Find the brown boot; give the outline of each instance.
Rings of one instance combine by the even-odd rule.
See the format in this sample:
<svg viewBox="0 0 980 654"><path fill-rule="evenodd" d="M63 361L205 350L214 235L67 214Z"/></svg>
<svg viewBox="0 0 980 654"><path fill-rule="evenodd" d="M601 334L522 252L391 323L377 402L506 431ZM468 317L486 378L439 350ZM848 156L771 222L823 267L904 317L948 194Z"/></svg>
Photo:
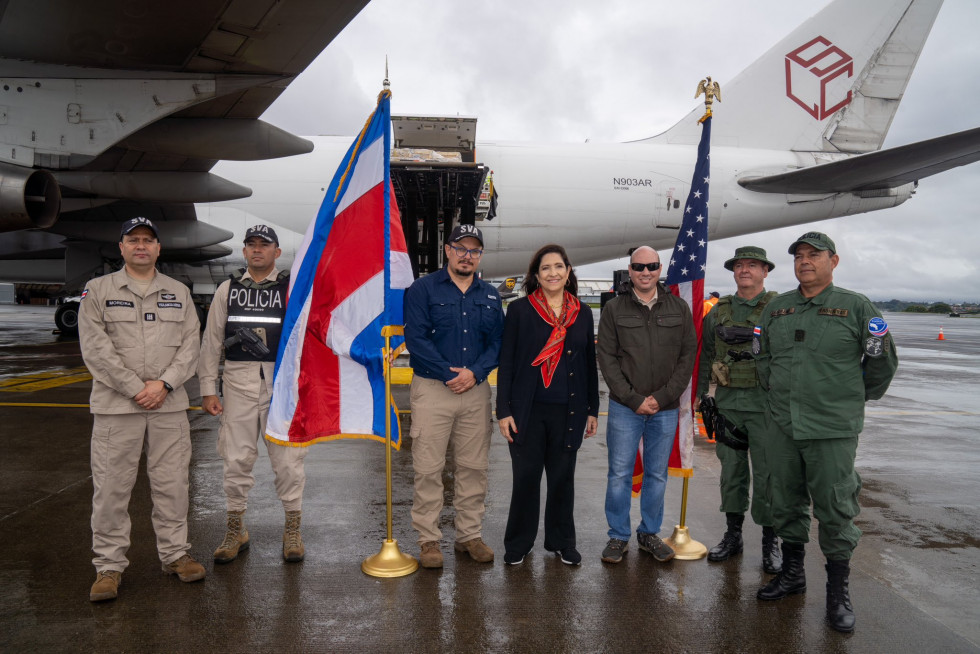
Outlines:
<svg viewBox="0 0 980 654"><path fill-rule="evenodd" d="M494 562L494 551L481 540L483 539L479 537L474 539L463 542L456 541L454 547L457 552L467 552L473 560L482 563Z"/></svg>
<svg viewBox="0 0 980 654"><path fill-rule="evenodd" d="M96 580L92 586L90 592L90 601L98 602L117 598L118 593L118 589L121 585L121 571L106 570L98 572Z"/></svg>
<svg viewBox="0 0 980 654"><path fill-rule="evenodd" d="M298 562L303 560L305 556L305 549L300 532L301 520L301 511L286 511L286 519L283 537L283 557L286 562Z"/></svg>
<svg viewBox="0 0 980 654"><path fill-rule="evenodd" d="M222 542L214 553L214 561L221 563L227 563L233 561L239 553L249 548L249 535L243 524L244 509L240 511L228 511L227 516L227 531Z"/></svg>
<svg viewBox="0 0 980 654"><path fill-rule="evenodd" d="M185 554L175 561L162 566L162 570L166 573L171 574L176 574L181 581L186 583L204 579L206 573L205 568L188 554Z"/></svg>
<svg viewBox="0 0 980 654"><path fill-rule="evenodd" d="M440 547L440 543L436 541L429 541L421 543L420 561L420 565L424 568L434 569L443 567L443 556Z"/></svg>

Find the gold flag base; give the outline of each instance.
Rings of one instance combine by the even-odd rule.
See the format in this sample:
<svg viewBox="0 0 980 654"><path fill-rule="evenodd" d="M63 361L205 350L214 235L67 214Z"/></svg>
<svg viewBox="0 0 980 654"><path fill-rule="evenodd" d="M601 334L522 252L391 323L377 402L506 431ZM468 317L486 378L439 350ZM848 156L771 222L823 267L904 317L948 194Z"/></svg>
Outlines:
<svg viewBox="0 0 980 654"><path fill-rule="evenodd" d="M364 573L371 576L385 578L392 578L406 576L415 572L419 566L418 560L411 556L402 553L398 547L396 539L390 539L383 542L380 552L365 559L361 564L361 568Z"/></svg>
<svg viewBox="0 0 980 654"><path fill-rule="evenodd" d="M672 536L664 541L675 551L675 559L682 560L697 560L703 558L707 555L707 550L706 546L699 542L691 539L687 527L677 525L674 529Z"/></svg>

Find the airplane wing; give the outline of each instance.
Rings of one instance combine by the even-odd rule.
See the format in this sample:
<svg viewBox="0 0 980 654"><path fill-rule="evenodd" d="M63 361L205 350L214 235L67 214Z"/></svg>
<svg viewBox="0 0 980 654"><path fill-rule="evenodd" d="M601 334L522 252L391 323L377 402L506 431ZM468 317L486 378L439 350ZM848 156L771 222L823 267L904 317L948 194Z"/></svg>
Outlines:
<svg viewBox="0 0 980 654"><path fill-rule="evenodd" d="M761 176L747 176L737 180L740 185L750 190L765 193L810 194L851 192L895 188L944 171L980 160L980 127L961 132L884 150L850 157L840 160L775 175Z"/></svg>
<svg viewBox="0 0 980 654"><path fill-rule="evenodd" d="M220 160L258 160L311 152L313 143L257 119L366 4L368 0L174 0L163 2L133 2L129 0L1 0L0 5L0 78L4 90L0 113L0 233L40 228L65 236L70 241L116 242L111 225L138 214L161 220L195 220L194 203L247 197L251 191L208 172ZM186 243L188 250L215 246L232 235L225 230L198 234L202 239ZM80 232L77 223L91 224L92 230Z"/></svg>

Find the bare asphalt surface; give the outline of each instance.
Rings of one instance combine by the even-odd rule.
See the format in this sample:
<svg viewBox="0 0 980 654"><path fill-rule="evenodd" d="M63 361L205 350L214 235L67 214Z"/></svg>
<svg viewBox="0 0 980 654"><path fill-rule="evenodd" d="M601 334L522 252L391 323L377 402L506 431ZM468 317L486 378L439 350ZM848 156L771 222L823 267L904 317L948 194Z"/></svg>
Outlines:
<svg viewBox="0 0 980 654"><path fill-rule="evenodd" d="M360 572L360 561L379 550L385 532L384 447L369 440L316 444L308 457L303 532L308 558L301 564L285 564L281 558L282 510L274 492L267 455L260 458L246 521L252 540L251 549L232 564L216 565L209 556L223 536L224 509L220 460L215 450L218 420L192 410L191 551L209 570L205 581L186 585L160 571L150 524L150 492L142 470L132 499L133 544L119 599L98 605L87 600L94 573L91 563L89 439L92 419L86 408L13 404L87 404L90 383L84 381L38 390L17 390L24 375L75 369L82 365L76 342L59 340L49 331L53 308L0 306L0 385L0 418L4 447L0 468L0 652L350 651L465 652L629 652L633 651L832 652L980 651L980 528L976 394L979 387L980 320L945 321L946 342L936 343L933 324L922 317L888 316L901 357L900 373L885 400L871 405L859 450L859 469L865 481L859 525L865 533L852 562L851 591L858 622L853 635L836 634L823 623L825 574L815 535L807 549L808 593L773 603L757 602L754 591L769 578L760 571L760 528L747 521L745 554L719 565L701 561L659 564L632 544L623 564L613 566L598 561L607 536L603 508L606 466L603 417L598 436L585 442L578 458L576 512L581 568L565 566L538 545L523 566L504 566L502 542L510 496L510 462L504 440L494 435L484 538L499 554L494 565L478 564L453 552L451 513L444 514L446 568L397 579L375 579ZM718 512L718 464L711 445L698 438L688 512L690 535L711 547L724 531L724 516ZM395 536L404 552L418 555L410 520L412 469L409 440L393 457ZM681 480L670 480L663 537L679 519ZM447 505L453 477L446 473Z"/></svg>

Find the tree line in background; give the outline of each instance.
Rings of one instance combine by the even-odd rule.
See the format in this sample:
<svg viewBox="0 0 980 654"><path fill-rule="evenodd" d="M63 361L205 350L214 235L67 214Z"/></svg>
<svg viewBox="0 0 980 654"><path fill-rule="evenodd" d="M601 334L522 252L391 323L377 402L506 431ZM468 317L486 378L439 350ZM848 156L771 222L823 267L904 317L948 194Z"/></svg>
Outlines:
<svg viewBox="0 0 980 654"><path fill-rule="evenodd" d="M973 303L967 303L955 305L951 305L943 302L937 302L929 304L904 301L896 299L886 301L876 301L872 304L885 311L917 313L927 313L948 314L953 312L960 313L980 313L980 305Z"/></svg>

